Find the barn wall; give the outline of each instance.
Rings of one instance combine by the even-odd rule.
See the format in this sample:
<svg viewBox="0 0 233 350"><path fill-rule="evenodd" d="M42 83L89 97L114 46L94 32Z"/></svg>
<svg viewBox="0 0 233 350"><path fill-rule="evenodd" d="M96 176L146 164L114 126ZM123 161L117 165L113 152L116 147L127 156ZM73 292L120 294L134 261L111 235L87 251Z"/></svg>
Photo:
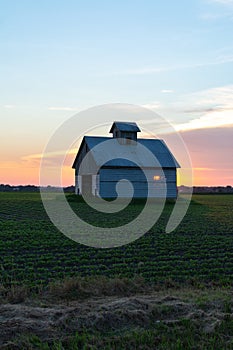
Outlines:
<svg viewBox="0 0 233 350"><path fill-rule="evenodd" d="M84 145L81 151L80 150L80 155L77 161L75 169L75 175L91 174L95 174L97 170L96 164L91 153L89 153L88 160L89 161L85 162L85 169L83 168L81 172L80 165L86 155L88 151L85 144Z"/></svg>
<svg viewBox="0 0 233 350"><path fill-rule="evenodd" d="M84 144L81 150L75 167L75 193L78 194L82 194L82 175L89 175L96 174L97 170L96 164L91 153L89 155L88 162L85 163L85 168L82 168L82 172L80 166L82 162L88 151L88 149L85 143ZM96 189L97 185L96 184L96 175L92 180L92 193L94 194L98 193Z"/></svg>
<svg viewBox="0 0 233 350"><path fill-rule="evenodd" d="M131 182L134 188L134 198L144 198L148 196L148 188L149 186L149 192L151 197L164 197L164 184L166 181L167 187L167 198L176 198L177 194L176 179L176 169L172 168L164 169L164 173L161 169L144 169L146 176L141 169L137 168L101 168L99 174L99 195L106 198L117 197L116 189L116 185L118 181L125 179ZM125 181L125 189L123 192L122 197L130 197L130 191L127 191L127 184ZM154 176L160 176L160 180L154 180ZM147 184L147 178L148 180L148 186Z"/></svg>

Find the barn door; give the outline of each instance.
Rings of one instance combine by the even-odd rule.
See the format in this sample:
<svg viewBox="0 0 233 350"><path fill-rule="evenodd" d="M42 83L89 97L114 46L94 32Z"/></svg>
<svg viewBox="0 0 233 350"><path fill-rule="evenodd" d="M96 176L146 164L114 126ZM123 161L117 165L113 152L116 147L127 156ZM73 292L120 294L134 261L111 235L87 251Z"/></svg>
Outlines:
<svg viewBox="0 0 233 350"><path fill-rule="evenodd" d="M89 195L89 197L92 193L92 175L83 175L82 178L82 194L87 195Z"/></svg>

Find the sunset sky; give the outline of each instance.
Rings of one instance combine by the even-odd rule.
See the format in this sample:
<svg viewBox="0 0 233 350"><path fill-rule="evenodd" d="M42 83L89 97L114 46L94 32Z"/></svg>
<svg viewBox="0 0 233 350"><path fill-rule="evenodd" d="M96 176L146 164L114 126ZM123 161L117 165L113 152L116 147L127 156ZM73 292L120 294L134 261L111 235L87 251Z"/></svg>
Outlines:
<svg viewBox="0 0 233 350"><path fill-rule="evenodd" d="M21 0L0 0L0 112L1 118L0 183L16 185L23 184L39 184L39 171L41 156L50 136L64 121L83 110L98 105L116 103L134 104L151 109L170 122L183 138L191 157L194 173L194 185L212 186L233 184L233 0L117 0L82 1L76 0L43 0L39 1ZM74 177L71 167L76 149L73 149L64 166L64 185L74 184ZM100 121L97 116L93 120L93 133L98 136ZM88 129L88 122L84 118L79 120L83 130ZM113 121L109 114L109 126L100 131L105 136ZM47 184L56 185L50 177ZM77 129L77 143L81 133ZM177 149L171 149L175 154Z"/></svg>

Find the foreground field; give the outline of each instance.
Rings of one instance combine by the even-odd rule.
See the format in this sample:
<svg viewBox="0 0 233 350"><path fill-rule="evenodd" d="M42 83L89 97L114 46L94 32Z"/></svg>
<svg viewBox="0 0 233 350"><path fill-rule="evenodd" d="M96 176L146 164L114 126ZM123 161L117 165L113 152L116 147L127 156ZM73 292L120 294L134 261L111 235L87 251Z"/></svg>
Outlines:
<svg viewBox="0 0 233 350"><path fill-rule="evenodd" d="M233 195L194 195L186 217L176 230L168 235L163 232L174 204L168 202L159 221L149 232L135 242L119 248L109 249L96 249L80 245L70 240L59 232L48 219L38 193L0 193L0 266L1 270L0 291L1 349L194 349L233 349L232 283L233 279ZM73 209L84 219L96 225L111 226L128 221L142 210L144 204L139 201L134 203L119 215L101 215L90 209L81 201L69 194L68 199Z"/></svg>
<svg viewBox="0 0 233 350"><path fill-rule="evenodd" d="M104 349L108 350L117 349L133 350L138 349L164 350L174 349L178 350L233 349L233 339L232 296L230 290L214 289L196 289L184 288L158 289L149 287L141 281L134 282L136 288L144 287L145 292L134 293L131 289L132 285L126 280L110 280L106 281L92 280L90 284L72 280L64 282L58 289L52 289L45 294L39 295L26 299L23 303L2 305L0 311L1 327L0 348L6 350L32 349L57 350ZM61 290L71 293L69 296L60 294ZM77 292L81 292L82 298L80 296Z"/></svg>
<svg viewBox="0 0 233 350"><path fill-rule="evenodd" d="M164 234L164 227L174 204L167 204L159 222L146 235L134 242L123 247L112 249L97 249L84 246L72 241L60 233L53 225L48 218L41 202L39 194L8 193L0 193L0 248L1 282L5 285L19 282L32 286L46 285L50 281L69 276L84 276L103 275L109 277L121 276L129 278L139 274L151 282L162 283L168 280L184 283L192 281L203 283L213 282L223 284L233 283L233 222L232 218L233 208L233 195L195 195L186 216L178 228L170 234ZM127 222L141 210L143 206L141 202L133 204L119 216L110 214L103 215L91 210L83 203L75 200L70 195L69 200L74 210L78 210L82 217L97 225L116 225L120 222Z"/></svg>

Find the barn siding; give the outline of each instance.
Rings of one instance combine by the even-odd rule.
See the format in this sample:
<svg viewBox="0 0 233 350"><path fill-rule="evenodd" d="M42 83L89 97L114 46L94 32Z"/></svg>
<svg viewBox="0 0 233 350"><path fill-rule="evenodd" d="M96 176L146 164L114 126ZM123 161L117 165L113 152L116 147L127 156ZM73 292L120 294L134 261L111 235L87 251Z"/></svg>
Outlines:
<svg viewBox="0 0 233 350"><path fill-rule="evenodd" d="M146 179L142 169L136 168L103 168L101 169L100 169L99 173L101 177L101 181L118 181L121 179L131 179L131 175L132 176L138 180L136 181L145 181ZM161 176L161 178L165 178L166 182L171 182L176 181L176 169L174 168L167 168L162 170L159 168L152 168L150 169L144 169L145 172L148 179L152 179L150 180L153 181L154 176Z"/></svg>
<svg viewBox="0 0 233 350"><path fill-rule="evenodd" d="M164 173L161 169L144 169L147 176L146 177L141 169L137 168L132 169L122 168L116 168L112 169L108 168L102 168L99 173L100 177L99 188L99 194L101 197L108 198L117 197L116 188L117 182L124 179L130 181L134 188L134 198L143 198L148 197L148 187L150 190L150 196L159 198L164 197L164 184L166 181L167 187L167 192L166 196L169 198L176 198L177 194L176 179L176 169L174 168L164 169ZM130 196L130 192L127 189L127 182L126 184L124 194L123 196L127 197ZM161 176L161 180L155 181L153 177L157 175ZM147 185L147 178L150 180Z"/></svg>
<svg viewBox="0 0 233 350"><path fill-rule="evenodd" d="M85 168L84 168L81 170L80 166L82 162L88 151L88 150L86 147L86 145L84 145L81 150L80 153L75 169L75 174L76 176L80 175L91 174L95 174L97 170L96 164L91 153L90 152L88 157L89 157L87 162L85 162Z"/></svg>

